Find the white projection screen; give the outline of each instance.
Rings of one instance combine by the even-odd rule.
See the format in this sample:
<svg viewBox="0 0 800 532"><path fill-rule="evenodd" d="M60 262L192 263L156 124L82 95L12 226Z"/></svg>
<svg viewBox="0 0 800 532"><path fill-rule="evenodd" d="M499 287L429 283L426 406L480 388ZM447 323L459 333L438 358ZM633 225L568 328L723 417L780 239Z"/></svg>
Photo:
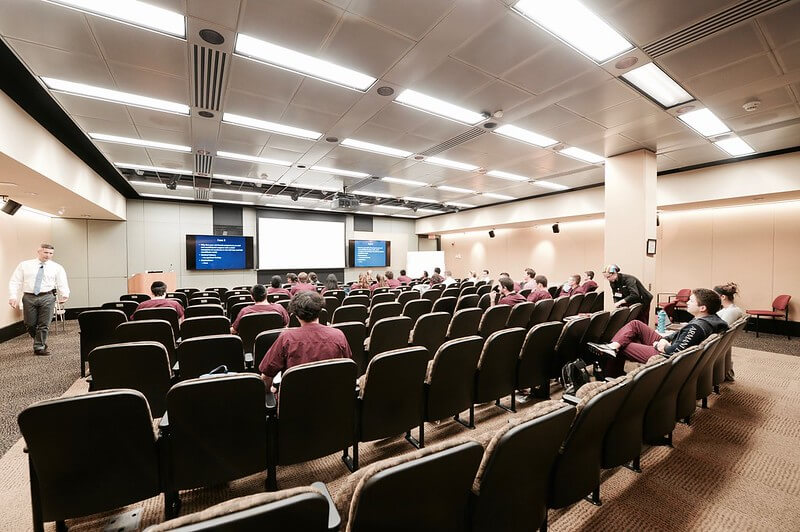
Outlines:
<svg viewBox="0 0 800 532"><path fill-rule="evenodd" d="M345 268L345 221L325 221L262 217L258 217L258 268L268 270L302 268Z"/></svg>

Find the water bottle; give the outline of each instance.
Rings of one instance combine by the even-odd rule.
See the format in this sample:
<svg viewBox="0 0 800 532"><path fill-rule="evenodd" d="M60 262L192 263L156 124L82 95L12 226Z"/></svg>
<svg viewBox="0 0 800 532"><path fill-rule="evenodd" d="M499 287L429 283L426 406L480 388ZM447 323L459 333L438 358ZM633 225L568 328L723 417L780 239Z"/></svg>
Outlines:
<svg viewBox="0 0 800 532"><path fill-rule="evenodd" d="M667 316L666 312L662 309L663 310L659 310L657 317L657 332L662 333L662 334L666 332L666 328Z"/></svg>

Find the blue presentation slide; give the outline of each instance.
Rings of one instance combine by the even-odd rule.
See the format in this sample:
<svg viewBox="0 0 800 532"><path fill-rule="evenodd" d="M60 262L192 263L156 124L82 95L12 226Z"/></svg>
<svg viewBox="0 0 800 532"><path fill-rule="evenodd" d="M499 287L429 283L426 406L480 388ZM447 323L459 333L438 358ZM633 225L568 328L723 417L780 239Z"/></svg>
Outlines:
<svg viewBox="0 0 800 532"><path fill-rule="evenodd" d="M356 240L354 246L354 267L383 267L386 263L386 241Z"/></svg>
<svg viewBox="0 0 800 532"><path fill-rule="evenodd" d="M244 269L246 264L246 242L245 237L237 236L197 236L195 249L196 259L196 269L201 270Z"/></svg>

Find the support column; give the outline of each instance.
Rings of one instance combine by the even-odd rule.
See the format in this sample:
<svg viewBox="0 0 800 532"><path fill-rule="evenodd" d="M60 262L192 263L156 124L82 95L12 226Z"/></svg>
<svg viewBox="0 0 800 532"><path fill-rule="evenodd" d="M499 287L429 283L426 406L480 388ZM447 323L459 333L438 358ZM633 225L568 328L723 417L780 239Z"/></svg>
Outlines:
<svg viewBox="0 0 800 532"><path fill-rule="evenodd" d="M652 292L655 285L656 258L646 254L646 239L656 239L656 174L656 154L648 150L639 150L605 159L605 231L604 254L606 264L613 263L621 267L622 272L634 275ZM600 283L605 282L605 308L610 308L612 302L611 293L607 282L603 278Z"/></svg>

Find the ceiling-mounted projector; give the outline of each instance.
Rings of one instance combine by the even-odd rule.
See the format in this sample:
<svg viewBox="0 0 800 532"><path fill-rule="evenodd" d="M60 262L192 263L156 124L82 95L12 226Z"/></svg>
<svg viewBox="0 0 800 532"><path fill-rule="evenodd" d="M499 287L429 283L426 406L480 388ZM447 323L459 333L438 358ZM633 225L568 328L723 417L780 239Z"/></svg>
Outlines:
<svg viewBox="0 0 800 532"><path fill-rule="evenodd" d="M338 196L332 200L332 205L330 206L334 209L355 209L359 207L359 203L358 199L344 196Z"/></svg>

